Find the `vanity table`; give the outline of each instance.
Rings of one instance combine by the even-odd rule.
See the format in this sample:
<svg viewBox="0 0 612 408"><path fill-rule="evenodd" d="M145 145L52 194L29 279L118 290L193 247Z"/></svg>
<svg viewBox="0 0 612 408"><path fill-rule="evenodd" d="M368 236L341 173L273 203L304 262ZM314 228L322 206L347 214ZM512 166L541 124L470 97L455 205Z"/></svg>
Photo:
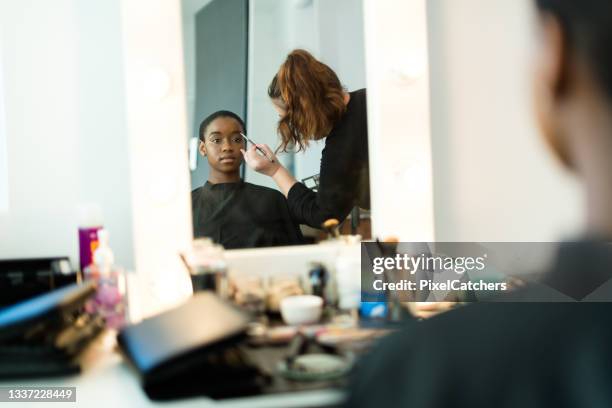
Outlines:
<svg viewBox="0 0 612 408"><path fill-rule="evenodd" d="M78 406L115 408L126 407L134 408L163 406L168 407L247 407L251 408L262 407L270 408L325 407L342 405L343 393L336 389L310 391L223 400L216 401L206 397L199 397L169 402L156 402L149 400L140 386L138 377L121 355L116 348L116 332L108 331L97 338L81 356L83 369L81 374L76 376L0 382L0 387L18 386L23 387L76 387L76 404L72 402L55 402L54 407L73 407Z"/></svg>

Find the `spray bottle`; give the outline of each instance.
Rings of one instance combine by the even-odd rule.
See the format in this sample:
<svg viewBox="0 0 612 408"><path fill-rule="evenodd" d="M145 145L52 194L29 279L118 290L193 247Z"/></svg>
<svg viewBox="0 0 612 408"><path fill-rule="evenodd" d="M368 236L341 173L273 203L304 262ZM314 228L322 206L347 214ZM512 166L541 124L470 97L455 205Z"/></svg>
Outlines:
<svg viewBox="0 0 612 408"><path fill-rule="evenodd" d="M127 305L126 300L126 290L125 275L122 269L115 266L114 254L109 245L109 236L108 231L102 228L98 232L98 238L99 244L93 255L93 262L91 266L86 269L85 278L96 282L97 286L97 294L88 306L88 311L96 312L104 317L109 328L117 329L122 327L125 323Z"/></svg>

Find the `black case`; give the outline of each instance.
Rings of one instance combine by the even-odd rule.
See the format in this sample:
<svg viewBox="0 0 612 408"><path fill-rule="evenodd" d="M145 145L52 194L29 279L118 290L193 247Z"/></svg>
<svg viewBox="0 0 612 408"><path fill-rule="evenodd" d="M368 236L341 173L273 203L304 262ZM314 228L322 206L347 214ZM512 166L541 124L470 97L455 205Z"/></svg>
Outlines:
<svg viewBox="0 0 612 408"><path fill-rule="evenodd" d="M62 287L79 282L78 274L73 268L68 257L55 257L51 258L15 259L0 260L0 307L7 306Z"/></svg>
<svg viewBox="0 0 612 408"><path fill-rule="evenodd" d="M83 305L96 292L93 282L84 284L75 284L40 295L0 310L0 379L7 379L54 376L78 373L81 369L77 359L81 352L104 328L104 321L100 316L83 313Z"/></svg>
<svg viewBox="0 0 612 408"><path fill-rule="evenodd" d="M251 320L249 315L211 293L203 292L195 295L181 306L123 329L118 336L118 342L124 353L140 375L144 390L152 400L165 400L200 395L206 395L213 398L222 398L256 394L268 379L250 362L240 347L240 341L244 338L248 324Z"/></svg>

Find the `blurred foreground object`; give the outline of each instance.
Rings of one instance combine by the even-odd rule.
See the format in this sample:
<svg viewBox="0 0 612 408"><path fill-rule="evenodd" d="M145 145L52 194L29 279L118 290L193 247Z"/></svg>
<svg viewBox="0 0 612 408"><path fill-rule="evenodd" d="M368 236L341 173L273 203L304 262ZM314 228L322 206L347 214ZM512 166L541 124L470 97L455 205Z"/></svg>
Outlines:
<svg viewBox="0 0 612 408"><path fill-rule="evenodd" d="M446 301L442 302L405 302L404 304L408 309L412 315L418 318L426 319L444 312L451 310L460 305L461 304L457 302L453 302Z"/></svg>
<svg viewBox="0 0 612 408"><path fill-rule="evenodd" d="M14 305L0 310L0 378L11 379L51 376L74 374L80 372L78 357L85 348L104 328L104 320L97 314L83 313L85 303L95 294L95 286L91 283L81 285L75 284L37 296Z"/></svg>

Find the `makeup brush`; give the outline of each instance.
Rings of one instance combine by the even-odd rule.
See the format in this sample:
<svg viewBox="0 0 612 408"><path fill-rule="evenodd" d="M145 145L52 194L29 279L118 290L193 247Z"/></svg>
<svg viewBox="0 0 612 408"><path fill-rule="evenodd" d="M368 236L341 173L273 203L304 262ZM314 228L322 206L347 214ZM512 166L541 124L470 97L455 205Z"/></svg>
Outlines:
<svg viewBox="0 0 612 408"><path fill-rule="evenodd" d="M240 132L240 135L247 141L253 144L259 152L263 154L263 156L267 158L270 162L274 163L274 160L267 155L265 151L258 146L257 145L256 143L247 137L244 133Z"/></svg>

